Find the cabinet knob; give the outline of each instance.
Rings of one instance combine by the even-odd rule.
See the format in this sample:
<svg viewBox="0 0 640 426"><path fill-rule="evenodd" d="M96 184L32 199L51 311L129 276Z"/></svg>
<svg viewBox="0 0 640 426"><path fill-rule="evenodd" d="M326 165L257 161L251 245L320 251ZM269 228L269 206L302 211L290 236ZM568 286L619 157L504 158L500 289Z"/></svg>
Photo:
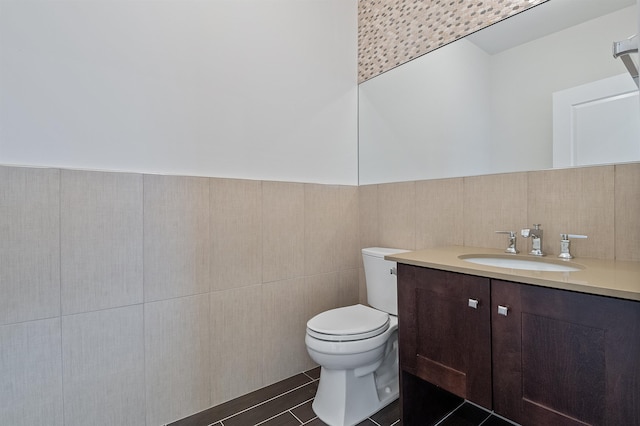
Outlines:
<svg viewBox="0 0 640 426"><path fill-rule="evenodd" d="M474 309L477 309L479 304L479 301L475 299L470 299L472 298L468 299L468 306Z"/></svg>
<svg viewBox="0 0 640 426"><path fill-rule="evenodd" d="M508 309L510 309L506 306L498 305L498 307L497 311L499 315L507 316L508 314Z"/></svg>

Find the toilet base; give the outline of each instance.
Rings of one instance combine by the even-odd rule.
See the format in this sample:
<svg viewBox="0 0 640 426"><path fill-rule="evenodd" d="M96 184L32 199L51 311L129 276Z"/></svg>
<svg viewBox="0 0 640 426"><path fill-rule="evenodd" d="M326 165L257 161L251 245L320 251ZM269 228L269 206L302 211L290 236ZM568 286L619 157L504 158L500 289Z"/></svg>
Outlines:
<svg viewBox="0 0 640 426"><path fill-rule="evenodd" d="M386 377L376 377L376 373L372 372L359 377L355 375L355 370L329 370L322 367L319 385L312 407L317 416L324 422L330 426L351 426L360 422L381 409L398 398L399 390L397 373L394 378Z"/></svg>

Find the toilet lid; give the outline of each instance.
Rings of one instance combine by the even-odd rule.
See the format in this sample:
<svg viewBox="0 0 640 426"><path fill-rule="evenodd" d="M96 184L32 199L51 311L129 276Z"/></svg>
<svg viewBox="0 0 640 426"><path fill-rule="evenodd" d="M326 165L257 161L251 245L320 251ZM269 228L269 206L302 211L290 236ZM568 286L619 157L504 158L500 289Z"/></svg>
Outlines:
<svg viewBox="0 0 640 426"><path fill-rule="evenodd" d="M320 340L335 341L348 341L359 340L374 337L385 332L389 327L389 314L363 305L355 305L346 307L333 309L319 314L314 317L307 322L307 333L311 336Z"/></svg>

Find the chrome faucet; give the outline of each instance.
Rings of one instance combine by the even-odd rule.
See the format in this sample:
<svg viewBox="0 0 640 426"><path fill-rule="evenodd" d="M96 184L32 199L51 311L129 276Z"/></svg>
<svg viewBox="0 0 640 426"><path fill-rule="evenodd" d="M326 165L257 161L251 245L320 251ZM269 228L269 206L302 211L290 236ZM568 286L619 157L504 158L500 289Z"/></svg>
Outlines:
<svg viewBox="0 0 640 426"><path fill-rule="evenodd" d="M544 253L542 251L542 245L543 231L540 224L534 224L534 229L525 228L521 230L521 235L525 238L531 238L532 242L532 248L529 254L536 256L544 256Z"/></svg>

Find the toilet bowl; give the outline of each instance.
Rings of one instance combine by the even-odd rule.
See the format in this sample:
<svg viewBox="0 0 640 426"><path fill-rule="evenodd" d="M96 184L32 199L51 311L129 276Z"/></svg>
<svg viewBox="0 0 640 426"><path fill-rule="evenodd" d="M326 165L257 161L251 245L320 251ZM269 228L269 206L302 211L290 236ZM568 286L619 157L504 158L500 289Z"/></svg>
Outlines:
<svg viewBox="0 0 640 426"><path fill-rule="evenodd" d="M312 407L317 416L329 426L348 426L357 424L396 399L399 391L398 376L397 311L397 287L394 262L384 260L385 255L407 251L398 249L370 248L363 251L369 306L359 304L330 310L320 313L308 321L305 341L309 355L321 368L320 380Z"/></svg>

